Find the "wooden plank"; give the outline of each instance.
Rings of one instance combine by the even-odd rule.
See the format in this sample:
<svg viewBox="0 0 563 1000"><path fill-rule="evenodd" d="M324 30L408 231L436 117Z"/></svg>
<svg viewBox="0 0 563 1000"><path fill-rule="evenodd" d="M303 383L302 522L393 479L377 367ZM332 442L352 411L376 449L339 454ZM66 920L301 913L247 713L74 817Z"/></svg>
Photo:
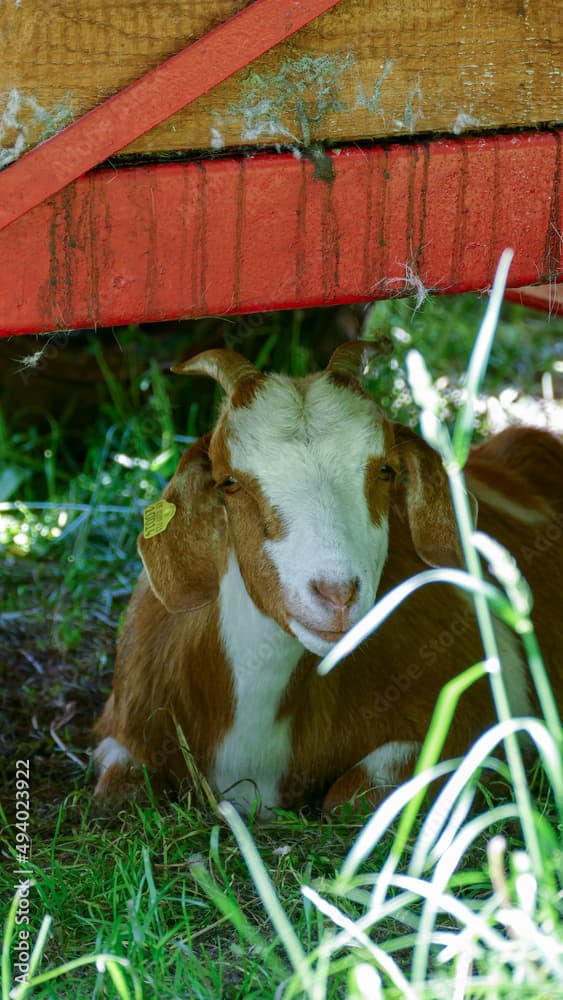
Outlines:
<svg viewBox="0 0 563 1000"><path fill-rule="evenodd" d="M342 0L338 7L235 77L132 144L128 151L149 153L282 142L306 144L314 140L351 141L386 136L530 126L562 121L563 22L560 0L444 0L440 4L419 0ZM168 0L41 0L0 5L0 164L5 163L125 87L248 4L242 0L192 0L184 5Z"/></svg>
<svg viewBox="0 0 563 1000"><path fill-rule="evenodd" d="M169 116L180 107L190 103L263 53L336 4L340 0L256 0L249 7L153 70L17 161L0 179L0 229L81 175L118 151L129 142Z"/></svg>
<svg viewBox="0 0 563 1000"><path fill-rule="evenodd" d="M552 284L524 286L518 289L508 289L505 295L507 300L545 312L551 315L563 315L563 284Z"/></svg>
<svg viewBox="0 0 563 1000"><path fill-rule="evenodd" d="M344 149L317 165L288 154L261 154L251 157L95 171L83 177L0 232L0 325L3 334L110 325L363 300L427 290L450 292L488 288L500 253L508 245L516 251L509 279L512 286L563 278L561 234L563 224L562 130L558 132Z"/></svg>

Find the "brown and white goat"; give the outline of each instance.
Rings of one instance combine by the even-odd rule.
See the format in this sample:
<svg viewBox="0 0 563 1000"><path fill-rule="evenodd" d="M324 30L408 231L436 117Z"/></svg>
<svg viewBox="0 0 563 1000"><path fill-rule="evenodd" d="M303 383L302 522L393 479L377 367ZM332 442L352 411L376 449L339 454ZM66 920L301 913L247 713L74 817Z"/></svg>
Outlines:
<svg viewBox="0 0 563 1000"><path fill-rule="evenodd" d="M163 495L173 516L165 530L138 543L145 569L133 594L119 644L113 692L97 725L98 798L125 798L142 778L141 764L148 766L158 787L179 785L188 775L176 728L181 726L198 766L215 790L247 812L256 795L265 809L320 804L328 811L365 792L371 804L411 773L442 684L483 655L470 601L455 588L440 584L424 588L407 600L363 646L324 678L315 671L319 658L389 589L427 565L459 564L459 547L446 477L439 456L410 430L387 421L359 384L361 344L338 348L325 372L301 379L262 373L233 351L209 351L174 369L180 373L211 375L227 392L215 429L187 450ZM563 446L556 438L536 430L508 430L474 450L467 469L468 485L479 502L479 526L512 549L536 594L536 624L547 660L555 665L562 643L556 608L562 591ZM462 697L445 752L457 757L495 719L488 683L483 680ZM500 624L498 634L512 710L521 715L532 711L526 667L517 638Z"/></svg>

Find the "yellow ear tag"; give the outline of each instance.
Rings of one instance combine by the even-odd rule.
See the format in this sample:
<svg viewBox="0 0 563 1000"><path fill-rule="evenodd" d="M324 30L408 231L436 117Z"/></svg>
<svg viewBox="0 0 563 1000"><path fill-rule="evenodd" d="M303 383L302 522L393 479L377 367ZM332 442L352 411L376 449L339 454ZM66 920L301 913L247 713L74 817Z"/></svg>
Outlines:
<svg viewBox="0 0 563 1000"><path fill-rule="evenodd" d="M161 498L155 503L147 507L144 512L144 521L143 534L145 539L149 539L165 531L176 512L176 505Z"/></svg>

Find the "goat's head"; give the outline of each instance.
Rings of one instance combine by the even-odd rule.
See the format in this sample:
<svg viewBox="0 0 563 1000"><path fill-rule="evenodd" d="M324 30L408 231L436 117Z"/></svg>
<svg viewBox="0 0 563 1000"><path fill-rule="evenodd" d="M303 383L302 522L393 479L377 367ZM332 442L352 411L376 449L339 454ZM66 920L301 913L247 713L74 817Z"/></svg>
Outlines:
<svg viewBox="0 0 563 1000"><path fill-rule="evenodd" d="M369 345L358 343L337 348L325 372L301 380L261 372L234 351L210 351L172 369L183 374L205 374L217 380L227 392L225 402L213 433L195 444L184 456L164 495L177 508L167 530L152 539L140 538L140 550L153 590L170 611L194 609L216 598L229 555L234 551L247 590L258 608L299 639L307 649L321 655L372 606L388 551L389 505L400 492L415 547L423 559L432 564L451 561L457 542L445 476L438 456L413 433L386 420L358 381Z"/></svg>

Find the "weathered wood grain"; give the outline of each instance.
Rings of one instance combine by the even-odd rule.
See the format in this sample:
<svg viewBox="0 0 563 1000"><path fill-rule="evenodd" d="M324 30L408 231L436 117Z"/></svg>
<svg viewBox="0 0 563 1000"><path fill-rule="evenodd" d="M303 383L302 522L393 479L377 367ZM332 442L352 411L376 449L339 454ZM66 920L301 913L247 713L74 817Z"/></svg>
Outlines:
<svg viewBox="0 0 563 1000"><path fill-rule="evenodd" d="M446 0L342 0L337 8L182 112L137 140L127 151L149 153L281 142L306 144L314 140L352 141L375 137L537 125L563 121L563 23L560 0ZM196 0L181 4L167 0L11 0L0 5L0 167L90 109L248 4L243 0Z"/></svg>
<svg viewBox="0 0 563 1000"><path fill-rule="evenodd" d="M252 4L103 102L22 157L0 176L0 230L80 176L117 154L126 146L169 117L209 93L221 83L337 4L338 0L271 0L255 0Z"/></svg>

